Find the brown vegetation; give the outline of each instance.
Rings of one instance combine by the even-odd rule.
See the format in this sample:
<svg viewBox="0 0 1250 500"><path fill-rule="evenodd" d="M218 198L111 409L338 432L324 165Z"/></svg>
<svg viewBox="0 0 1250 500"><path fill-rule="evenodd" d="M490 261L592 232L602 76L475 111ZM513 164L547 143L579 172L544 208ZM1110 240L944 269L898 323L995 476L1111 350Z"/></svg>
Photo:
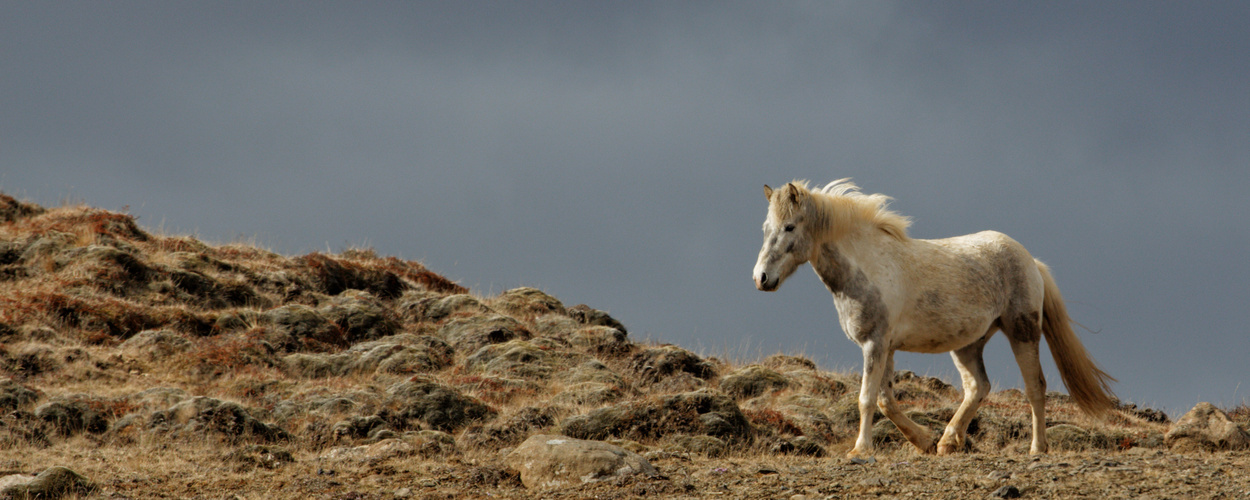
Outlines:
<svg viewBox="0 0 1250 500"><path fill-rule="evenodd" d="M528 497L517 472L506 464L505 455L532 435L553 434L612 442L648 458L661 475L576 487L546 496L829 497L908 493L947 497L986 496L1008 481L1029 497L1071 495L1082 481L1108 496L1211 494L1215 490L1245 495L1250 486L1228 474L1248 461L1243 451L1176 455L1166 449L1167 418L1161 412L1124 405L1105 420L1089 420L1061 393L1048 398L1053 455L1036 461L1028 456L1027 402L1017 389L991 394L970 429L970 453L948 458L917 456L889 421L878 417L879 462L859 464L840 458L851 445L858 421L858 376L822 371L802 356L775 355L755 363L731 363L674 346L632 342L620 319L584 305L570 306L539 290L521 287L493 297L478 296L414 262L379 256L368 250L286 257L248 245L208 245L190 237L149 234L129 215L77 205L47 209L0 194L0 475L71 477L63 493L82 496L219 498L226 492L252 497L321 498ZM913 419L939 433L958 403L959 391L942 380L901 372L894 387ZM1245 427L1250 415L1244 406L1229 411L1230 419ZM1189 475L1168 472L1186 466Z"/></svg>

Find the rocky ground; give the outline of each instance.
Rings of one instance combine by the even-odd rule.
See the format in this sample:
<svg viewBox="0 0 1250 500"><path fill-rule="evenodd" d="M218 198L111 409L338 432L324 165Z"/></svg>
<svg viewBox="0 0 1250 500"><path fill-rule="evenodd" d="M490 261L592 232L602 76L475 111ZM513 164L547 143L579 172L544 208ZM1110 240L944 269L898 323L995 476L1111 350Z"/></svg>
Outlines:
<svg viewBox="0 0 1250 500"><path fill-rule="evenodd" d="M1051 455L1028 457L1027 403L1017 389L991 394L970 429L973 444L953 458L916 455L887 420L879 418L873 435L881 452L870 462L844 460L858 421L856 375L823 371L802 356L779 355L738 363L698 355L678 346L633 341L622 321L597 308L567 304L537 289L519 288L488 297L477 295L411 261L379 256L368 250L287 257L244 244L209 245L189 237L151 234L125 214L78 206L45 208L0 195L0 498L106 497L111 498L621 498L642 496L751 498L974 497L1246 498L1250 411L1201 405L1175 422L1160 412L1126 403L1105 420L1084 417L1058 392L1047 398ZM895 377L898 397L915 420L939 432L961 396L947 381L902 372Z"/></svg>

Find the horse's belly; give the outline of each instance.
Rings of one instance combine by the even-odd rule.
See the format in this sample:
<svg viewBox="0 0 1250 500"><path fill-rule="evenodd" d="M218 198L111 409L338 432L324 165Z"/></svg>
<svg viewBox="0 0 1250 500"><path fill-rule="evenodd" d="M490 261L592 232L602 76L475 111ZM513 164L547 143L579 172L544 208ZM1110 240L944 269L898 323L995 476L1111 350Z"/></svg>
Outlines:
<svg viewBox="0 0 1250 500"><path fill-rule="evenodd" d="M910 352L929 353L941 353L956 350L966 346L983 337L989 329L990 324L971 323L951 328L912 328L899 332L901 334L894 344L896 349Z"/></svg>

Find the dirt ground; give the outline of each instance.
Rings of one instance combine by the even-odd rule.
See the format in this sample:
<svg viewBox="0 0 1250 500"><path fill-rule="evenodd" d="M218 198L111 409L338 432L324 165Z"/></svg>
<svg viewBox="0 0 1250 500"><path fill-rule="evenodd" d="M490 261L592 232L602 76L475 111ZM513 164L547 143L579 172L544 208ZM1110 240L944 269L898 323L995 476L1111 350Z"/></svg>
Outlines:
<svg viewBox="0 0 1250 500"><path fill-rule="evenodd" d="M89 443L75 442L35 452L37 456L0 459L0 468L27 470L53 464L66 465L95 480L98 490L82 498L135 498L257 499L266 498L369 499L545 498L556 499L603 498L843 499L848 498L1072 498L1127 499L1250 498L1250 451L1182 454L1138 447L1124 452L1066 452L1036 457L1012 454L968 454L946 457L918 455L906 450L880 454L866 464L846 459L781 456L733 456L716 458L656 451L645 454L662 477L636 477L552 491L531 491L522 486L516 473L503 466L503 449L498 456L458 457L440 460L400 456L382 460L328 461L314 455L290 457L295 461L256 465L206 445L195 451L163 446L89 449Z"/></svg>

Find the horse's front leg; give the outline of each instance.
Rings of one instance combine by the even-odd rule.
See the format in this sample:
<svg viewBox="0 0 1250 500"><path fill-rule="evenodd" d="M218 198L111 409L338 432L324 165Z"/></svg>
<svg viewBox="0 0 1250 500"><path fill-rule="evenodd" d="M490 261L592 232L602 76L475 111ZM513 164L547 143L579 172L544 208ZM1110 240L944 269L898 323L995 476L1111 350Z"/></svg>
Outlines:
<svg viewBox="0 0 1250 500"><path fill-rule="evenodd" d="M877 404L877 398L882 386L888 363L888 350L881 341L871 340L861 344L864 360L862 379L858 404L860 413L860 425L859 434L853 449L848 453L848 457L871 456L874 448L871 434L874 414Z"/></svg>

